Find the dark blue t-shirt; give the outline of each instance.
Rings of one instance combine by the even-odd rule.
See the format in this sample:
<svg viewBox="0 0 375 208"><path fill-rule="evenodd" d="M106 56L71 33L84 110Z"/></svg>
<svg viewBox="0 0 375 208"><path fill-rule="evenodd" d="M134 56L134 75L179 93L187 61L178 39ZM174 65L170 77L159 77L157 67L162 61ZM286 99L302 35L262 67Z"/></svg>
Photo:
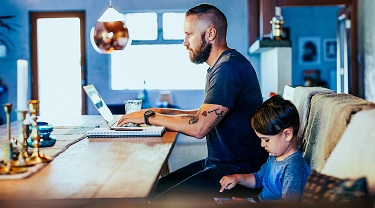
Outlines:
<svg viewBox="0 0 375 208"><path fill-rule="evenodd" d="M213 67L208 69L206 79L205 98L204 103L221 105L229 108L227 115L220 121L218 125L209 132L206 136L208 151L208 160L214 162L238 164L242 164L248 168L250 172L257 171L266 160L268 156L267 152L261 146L261 141L256 135L251 126L251 119L257 109L262 103L262 96L258 80L254 69L250 62L241 54L232 48L223 52Z"/></svg>

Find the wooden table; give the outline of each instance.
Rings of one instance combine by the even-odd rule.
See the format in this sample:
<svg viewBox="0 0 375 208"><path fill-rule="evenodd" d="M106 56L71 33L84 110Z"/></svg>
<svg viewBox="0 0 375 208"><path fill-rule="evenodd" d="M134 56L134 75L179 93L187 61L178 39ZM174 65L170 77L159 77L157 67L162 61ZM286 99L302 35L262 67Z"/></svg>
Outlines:
<svg viewBox="0 0 375 208"><path fill-rule="evenodd" d="M36 200L77 199L131 199L129 198L138 199L142 198L146 199L152 190L156 181L160 175L163 164L167 161L176 140L178 133L168 131L161 137L104 138L99 138L91 139L85 138L75 143L63 152L54 158L51 162L29 178L14 180L0 180L0 200ZM71 138L77 139L85 136L83 131L94 128L96 126L103 126L103 119L99 116L81 116L79 117L64 121L52 122L55 128L53 132L56 132L57 142L55 146L63 146L72 142ZM6 124L0 127L0 141L4 141L6 137ZM15 122L12 122L12 136L15 137L18 133L18 128ZM42 148L41 151L47 153L49 148Z"/></svg>

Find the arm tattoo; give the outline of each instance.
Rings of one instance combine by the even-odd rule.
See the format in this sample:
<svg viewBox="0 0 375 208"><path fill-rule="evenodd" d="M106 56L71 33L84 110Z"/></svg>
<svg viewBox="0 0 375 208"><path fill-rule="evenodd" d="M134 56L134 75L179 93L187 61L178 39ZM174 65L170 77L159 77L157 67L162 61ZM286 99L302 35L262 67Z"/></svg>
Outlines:
<svg viewBox="0 0 375 208"><path fill-rule="evenodd" d="M199 121L199 117L197 116L190 116L189 124L191 124L189 125L195 124Z"/></svg>
<svg viewBox="0 0 375 208"><path fill-rule="evenodd" d="M209 111L208 110L208 114L212 113L213 112L215 113L217 117L216 117L214 122L210 128L211 129L218 124L220 120L224 117L225 112L223 111L219 112L218 113L219 109L218 107L217 109Z"/></svg>
<svg viewBox="0 0 375 208"><path fill-rule="evenodd" d="M189 122L188 122L190 125L195 124L199 121L199 116L195 116L197 115L193 116L189 116L190 118ZM202 114L203 116L207 116L207 114L205 110Z"/></svg>
<svg viewBox="0 0 375 208"><path fill-rule="evenodd" d="M217 117L215 119L214 123L209 128L211 129L218 124L220 120L221 120L223 116L224 117L225 112L223 111L219 112L219 108L213 110L206 112L208 111L203 111L201 115L205 117L207 117L207 115L214 112L215 113ZM192 125L192 124L196 124L199 120L199 116L190 116L189 124Z"/></svg>

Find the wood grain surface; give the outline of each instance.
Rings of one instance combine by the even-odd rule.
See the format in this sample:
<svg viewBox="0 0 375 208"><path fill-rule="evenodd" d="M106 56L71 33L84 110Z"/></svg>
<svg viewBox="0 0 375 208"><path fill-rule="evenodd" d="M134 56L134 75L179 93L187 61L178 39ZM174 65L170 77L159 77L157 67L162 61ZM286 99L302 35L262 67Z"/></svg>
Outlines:
<svg viewBox="0 0 375 208"><path fill-rule="evenodd" d="M160 174L161 169L170 154L178 134L177 132L171 132L167 131L162 137L140 137L118 138L101 138L89 139L85 138L72 145L63 152L54 158L51 162L29 178L14 180L0 180L0 200L9 200L60 199L132 198L144 198L148 196ZM41 151L47 155L52 156L65 146L83 135L83 131L104 124L100 116L81 116L68 122L66 120L60 123L56 122L53 125L57 128L53 131L57 139L55 146L50 148L41 148ZM0 126L0 143L4 142L6 138L6 125ZM19 131L16 123L12 123L12 136L15 137Z"/></svg>

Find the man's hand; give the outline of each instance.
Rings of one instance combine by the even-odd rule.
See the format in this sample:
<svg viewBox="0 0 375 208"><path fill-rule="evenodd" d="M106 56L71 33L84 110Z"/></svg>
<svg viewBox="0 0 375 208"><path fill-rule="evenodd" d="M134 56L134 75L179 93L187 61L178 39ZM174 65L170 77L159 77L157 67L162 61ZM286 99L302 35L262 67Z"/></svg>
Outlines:
<svg viewBox="0 0 375 208"><path fill-rule="evenodd" d="M144 113L146 110L142 109L144 110L142 110L128 114L124 114L119 120L118 122L118 126L122 126L127 123L143 124L144 122Z"/></svg>

